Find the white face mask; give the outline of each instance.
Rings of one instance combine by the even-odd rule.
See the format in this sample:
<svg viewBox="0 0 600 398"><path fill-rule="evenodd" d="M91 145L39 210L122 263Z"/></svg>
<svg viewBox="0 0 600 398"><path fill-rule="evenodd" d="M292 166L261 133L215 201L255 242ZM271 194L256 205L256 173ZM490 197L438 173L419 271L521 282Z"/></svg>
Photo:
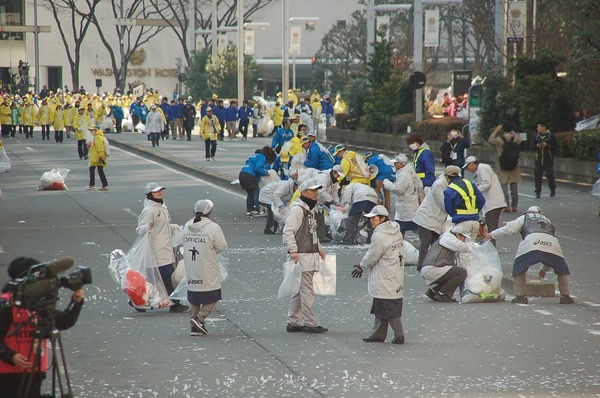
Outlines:
<svg viewBox="0 0 600 398"><path fill-rule="evenodd" d="M414 151L418 149L419 148L419 144L415 143L413 143L409 145L409 148Z"/></svg>

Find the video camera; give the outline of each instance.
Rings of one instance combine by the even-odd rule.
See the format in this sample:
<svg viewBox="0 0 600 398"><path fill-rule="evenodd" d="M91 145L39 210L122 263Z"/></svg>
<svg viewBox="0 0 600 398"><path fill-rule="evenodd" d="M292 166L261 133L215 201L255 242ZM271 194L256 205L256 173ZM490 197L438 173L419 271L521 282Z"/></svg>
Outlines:
<svg viewBox="0 0 600 398"><path fill-rule="evenodd" d="M73 291L80 289L85 285L92 283L92 277L91 270L86 267L78 267L68 275L61 277L56 276L70 268L75 264L75 260L71 256L66 258L47 263L38 264L32 267L22 276L8 282L7 286L12 298L13 305L22 308L33 311L52 310L58 301L58 291L60 287L67 288Z"/></svg>

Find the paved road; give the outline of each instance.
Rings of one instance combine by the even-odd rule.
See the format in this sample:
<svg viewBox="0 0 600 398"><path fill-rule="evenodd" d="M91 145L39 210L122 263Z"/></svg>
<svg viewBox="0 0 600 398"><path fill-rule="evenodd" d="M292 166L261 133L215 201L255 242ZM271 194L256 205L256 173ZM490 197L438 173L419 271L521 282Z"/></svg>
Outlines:
<svg viewBox="0 0 600 398"><path fill-rule="evenodd" d="M20 254L47 260L73 254L79 264L93 267L94 284L86 287L88 300L78 325L62 334L75 393L79 397L443 397L600 397L599 357L600 321L600 293L597 288L598 229L597 204L584 188L560 185L557 198L532 199L532 182L521 183L521 209L538 203L557 224L564 251L573 271L572 288L577 305L557 305L557 298L534 298L528 306L505 303L462 305L432 303L422 295L425 285L412 267L407 267L404 320L407 342L404 346L362 343L372 324L365 280L353 280L348 273L365 251L365 247L326 246L338 256L338 295L318 298L316 308L320 320L331 331L323 335L288 334L284 331L287 302L274 298L281 279L280 268L285 258L280 236L262 236L263 219L246 219L242 190L229 184L249 154L269 141L261 138L220 143L216 162L205 162L199 137L192 142L166 141L153 151L142 135L124 134L116 139L135 143L114 145L107 170L110 192L87 192L87 166L77 158L73 140L61 145L50 142L10 140L6 144L14 170L0 176L2 192L0 241L6 252L0 255L0 282L4 282L6 263ZM207 323L210 335L191 338L186 315L159 311L137 314L126 304L125 297L109 276L106 256L115 248L127 249L135 239L136 220L142 206L144 184L154 179L167 186L166 199L174 222L181 224L192 217L194 201L203 197L215 200L214 218L223 228L229 243L230 279L223 284L224 298ZM34 189L42 173L53 167L70 167L67 192L39 192ZM518 243L517 238L499 242L502 261L508 266ZM515 218L515 214L503 215L503 220ZM175 164L188 164L187 171Z"/></svg>

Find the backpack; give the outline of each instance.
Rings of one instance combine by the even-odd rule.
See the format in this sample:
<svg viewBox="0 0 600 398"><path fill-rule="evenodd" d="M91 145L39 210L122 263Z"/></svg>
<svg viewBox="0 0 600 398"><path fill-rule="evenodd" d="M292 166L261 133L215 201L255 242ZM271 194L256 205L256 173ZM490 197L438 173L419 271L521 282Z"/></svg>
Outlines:
<svg viewBox="0 0 600 398"><path fill-rule="evenodd" d="M514 142L514 136L509 140L503 137L501 137L504 143L501 154L499 160L500 169L506 171L510 171L515 170L518 164L519 159L519 155L520 149L518 144Z"/></svg>

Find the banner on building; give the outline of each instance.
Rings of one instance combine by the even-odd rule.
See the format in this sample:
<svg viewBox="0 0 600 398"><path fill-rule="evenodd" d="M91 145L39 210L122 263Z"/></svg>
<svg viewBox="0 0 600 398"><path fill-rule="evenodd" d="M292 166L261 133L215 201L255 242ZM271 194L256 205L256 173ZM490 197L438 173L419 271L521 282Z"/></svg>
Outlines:
<svg viewBox="0 0 600 398"><path fill-rule="evenodd" d="M254 55L254 31L252 30L245 30L244 33L244 54L247 55Z"/></svg>
<svg viewBox="0 0 600 398"><path fill-rule="evenodd" d="M527 5L526 1L512 1L507 3L507 9L506 36L509 42L520 42L524 41L526 31L527 17Z"/></svg>
<svg viewBox="0 0 600 398"><path fill-rule="evenodd" d="M302 27L297 25L292 25L290 28L290 54L295 55L299 55L301 51L301 35Z"/></svg>
<svg viewBox="0 0 600 398"><path fill-rule="evenodd" d="M439 21L439 12L438 8L433 10L425 10L424 15L425 18L424 41L423 43L424 47L439 47L439 30L440 26Z"/></svg>
<svg viewBox="0 0 600 398"><path fill-rule="evenodd" d="M387 42L389 42L390 30L390 17L388 16L377 16L376 19L376 24L377 28L376 35L376 39L378 42L380 38L382 38Z"/></svg>

